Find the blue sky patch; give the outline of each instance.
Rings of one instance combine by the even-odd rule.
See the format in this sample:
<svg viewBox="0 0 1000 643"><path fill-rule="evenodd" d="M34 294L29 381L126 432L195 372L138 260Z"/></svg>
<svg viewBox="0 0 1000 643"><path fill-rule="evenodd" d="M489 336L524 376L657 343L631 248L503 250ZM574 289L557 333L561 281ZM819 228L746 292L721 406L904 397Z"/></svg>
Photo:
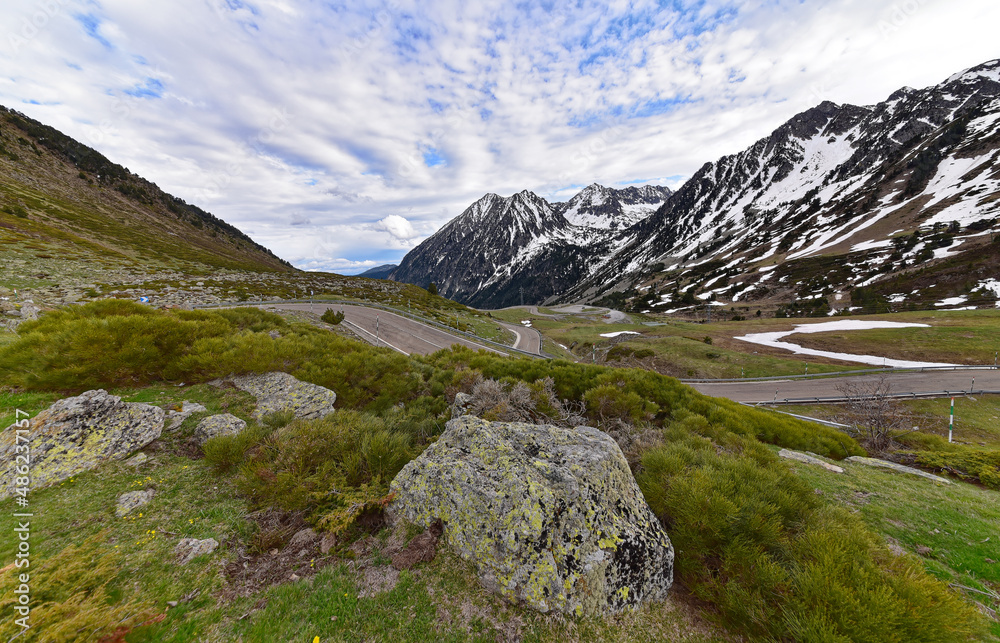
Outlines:
<svg viewBox="0 0 1000 643"><path fill-rule="evenodd" d="M424 150L422 155L425 165L430 168L447 165L447 160L440 151L432 147Z"/></svg>
<svg viewBox="0 0 1000 643"><path fill-rule="evenodd" d="M102 36L99 31L102 20L98 17L92 14L74 14L73 17L84 29L85 33L90 37L98 42L106 49L111 50L115 49L111 42Z"/></svg>
<svg viewBox="0 0 1000 643"><path fill-rule="evenodd" d="M165 88L160 80L153 78L146 78L143 84L138 84L132 88L124 90L126 94L138 98L160 98Z"/></svg>

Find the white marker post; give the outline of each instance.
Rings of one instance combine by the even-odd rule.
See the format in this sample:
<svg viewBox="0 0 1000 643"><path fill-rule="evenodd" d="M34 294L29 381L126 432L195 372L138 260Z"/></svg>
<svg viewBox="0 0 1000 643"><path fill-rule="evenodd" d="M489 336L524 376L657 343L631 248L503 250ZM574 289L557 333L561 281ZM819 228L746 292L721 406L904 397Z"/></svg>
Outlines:
<svg viewBox="0 0 1000 643"><path fill-rule="evenodd" d="M951 409L949 425L949 443L951 443L952 439L954 419L954 396L951 399Z"/></svg>
<svg viewBox="0 0 1000 643"><path fill-rule="evenodd" d="M374 345L378 346L379 340L379 318L377 314L376 316L376 322L375 326L376 332L376 344Z"/></svg>

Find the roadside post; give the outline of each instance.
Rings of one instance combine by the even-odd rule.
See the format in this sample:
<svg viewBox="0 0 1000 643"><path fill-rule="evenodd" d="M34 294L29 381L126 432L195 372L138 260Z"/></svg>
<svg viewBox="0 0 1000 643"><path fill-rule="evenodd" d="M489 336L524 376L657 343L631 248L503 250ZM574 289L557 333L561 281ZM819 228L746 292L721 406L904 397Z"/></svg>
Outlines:
<svg viewBox="0 0 1000 643"><path fill-rule="evenodd" d="M376 332L376 344L374 345L378 346L379 340L379 318L377 314L376 315L376 322L375 326Z"/></svg>
<svg viewBox="0 0 1000 643"><path fill-rule="evenodd" d="M953 436L954 414L954 396L951 399L951 408L949 426L949 438L948 440L951 444Z"/></svg>

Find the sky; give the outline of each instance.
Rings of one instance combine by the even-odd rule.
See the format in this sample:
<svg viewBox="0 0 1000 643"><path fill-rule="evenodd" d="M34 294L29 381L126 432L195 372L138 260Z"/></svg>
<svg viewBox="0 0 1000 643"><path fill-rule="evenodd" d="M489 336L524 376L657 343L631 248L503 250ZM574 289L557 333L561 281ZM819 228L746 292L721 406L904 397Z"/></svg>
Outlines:
<svg viewBox="0 0 1000 643"><path fill-rule="evenodd" d="M703 164L747 147L794 115L821 102L874 104L902 86L927 87L957 72L1000 56L996 35L1000 6L996 0L720 0L509 2L450 0L397 1L273 0L4 0L0 9L0 103L65 132L173 194L228 221L299 268L354 274L383 263L393 263L487 192L509 195L527 188L552 201L564 201L591 182L614 187L649 183L678 187Z"/></svg>

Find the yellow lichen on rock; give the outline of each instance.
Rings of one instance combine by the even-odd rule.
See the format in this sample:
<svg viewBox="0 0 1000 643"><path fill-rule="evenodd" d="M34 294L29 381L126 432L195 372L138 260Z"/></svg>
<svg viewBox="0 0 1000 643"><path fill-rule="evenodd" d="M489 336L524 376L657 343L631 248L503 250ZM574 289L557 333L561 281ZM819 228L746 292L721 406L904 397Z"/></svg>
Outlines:
<svg viewBox="0 0 1000 643"><path fill-rule="evenodd" d="M616 443L608 435L587 426L574 429L516 423L490 422L467 415L450 421L444 434L418 458L406 466L390 486L397 497L389 511L425 527L439 518L444 524L444 539L459 555L475 564L483 584L495 592L544 612L557 611L569 614L593 614L636 606L643 601L662 597L672 582L673 551L665 531L646 504Z"/></svg>
<svg viewBox="0 0 1000 643"><path fill-rule="evenodd" d="M30 420L27 433L31 465L30 474L31 488L38 488L62 481L76 474L93 468L106 460L124 458L159 437L164 425L164 411L160 408L144 404L121 402L120 398L99 389L59 401ZM15 426L10 426L0 436L0 456L4 483L0 491L0 499L11 496L15 487Z"/></svg>

